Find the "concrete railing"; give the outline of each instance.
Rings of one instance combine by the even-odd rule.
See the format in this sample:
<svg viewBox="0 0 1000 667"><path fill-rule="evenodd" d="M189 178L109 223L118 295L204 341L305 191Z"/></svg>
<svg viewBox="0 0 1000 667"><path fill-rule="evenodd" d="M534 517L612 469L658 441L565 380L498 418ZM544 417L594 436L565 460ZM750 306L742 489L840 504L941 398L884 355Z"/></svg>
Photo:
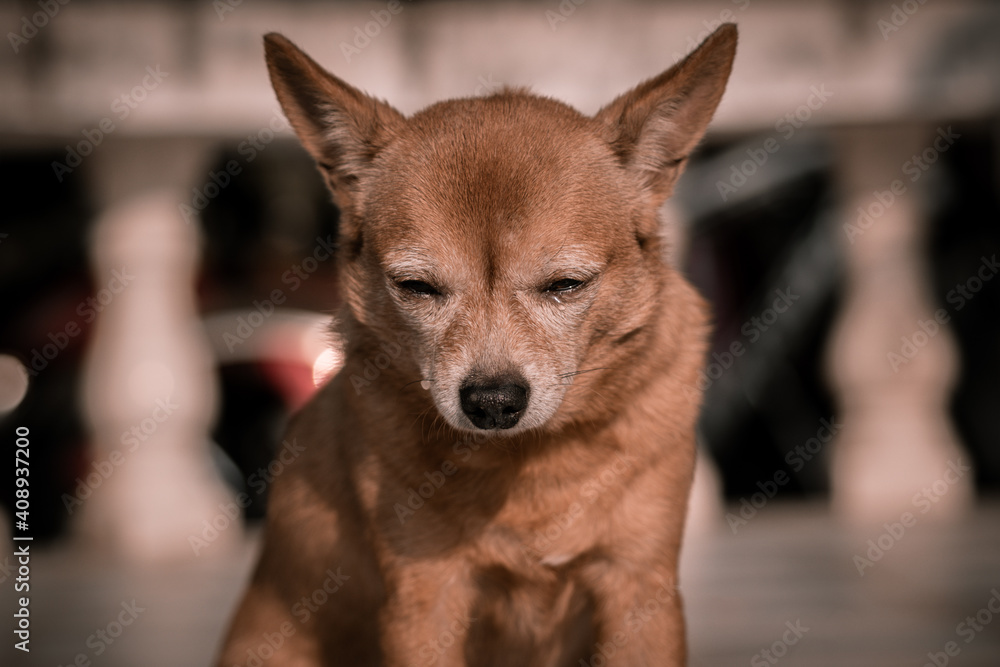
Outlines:
<svg viewBox="0 0 1000 667"><path fill-rule="evenodd" d="M0 7L10 52L0 60L0 149L34 147L66 153L52 168L57 181L86 173L102 204L93 259L99 276L120 262L145 267L150 283L96 330L86 403L101 458L115 447L114 433L146 416L147 404L175 386L185 387L187 403L145 456L148 465L132 467L80 529L133 556L190 553L186 539L225 496L218 484L204 474L214 384L205 369L204 342L190 337L193 298L183 284L156 277L170 265L190 281L196 233L169 203L182 201L208 169L205 158L215 144L240 141L253 151L287 131L266 77L260 36L271 30L284 32L335 74L409 113L437 99L489 93L503 85L526 85L591 112L638 81L671 66L723 20L740 24L740 55L713 128L714 133L780 132L783 125L837 128L845 221L893 178L905 160L933 145L941 121L995 116L1000 105L1000 6L963 1L878 3L704 2L615 2L568 0L527 3L372 2L289 3L224 0L195 4L40 1ZM828 356L831 376L845 406L845 429L833 454L833 502L845 516L859 521L895 519L912 494L912 479L943 471L958 447L944 412L945 389L956 371L949 336L936 336L930 349L907 374L889 375L867 362L931 315L917 244L927 219L919 196L903 198L877 227L846 246L849 290ZM165 241L159 255L132 241L146 227ZM947 514L968 505L967 487L940 505ZM150 299L174 300L160 318L143 316Z"/></svg>

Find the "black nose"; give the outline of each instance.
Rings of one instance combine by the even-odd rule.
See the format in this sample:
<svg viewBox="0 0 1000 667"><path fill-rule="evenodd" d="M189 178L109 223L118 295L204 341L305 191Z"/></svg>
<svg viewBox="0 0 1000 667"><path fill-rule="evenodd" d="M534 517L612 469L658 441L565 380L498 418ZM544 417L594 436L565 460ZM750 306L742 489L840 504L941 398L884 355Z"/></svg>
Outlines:
<svg viewBox="0 0 1000 667"><path fill-rule="evenodd" d="M460 388L460 402L464 413L475 426L481 429L508 429L516 425L528 404L529 391L522 377L513 378L507 377L490 379L485 381L469 382Z"/></svg>

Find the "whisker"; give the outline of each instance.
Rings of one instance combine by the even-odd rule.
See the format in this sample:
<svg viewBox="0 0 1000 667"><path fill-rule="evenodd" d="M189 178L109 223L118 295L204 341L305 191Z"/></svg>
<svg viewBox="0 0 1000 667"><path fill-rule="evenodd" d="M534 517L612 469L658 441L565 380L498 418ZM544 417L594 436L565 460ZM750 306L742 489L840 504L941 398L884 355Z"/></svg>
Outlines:
<svg viewBox="0 0 1000 667"><path fill-rule="evenodd" d="M566 373L557 375L557 377L564 378L592 372L602 370L611 370L610 367L599 367L595 368Z"/></svg>
<svg viewBox="0 0 1000 667"><path fill-rule="evenodd" d="M426 382L431 383L435 382L435 379L431 378L419 378L419 379L406 383L400 386L400 389L407 387L413 384Z"/></svg>
<svg viewBox="0 0 1000 667"><path fill-rule="evenodd" d="M429 416L431 412L434 408L433 404L431 407L425 408L415 415L413 422L411 426L420 422L421 426L420 431L424 430L424 426L423 421Z"/></svg>

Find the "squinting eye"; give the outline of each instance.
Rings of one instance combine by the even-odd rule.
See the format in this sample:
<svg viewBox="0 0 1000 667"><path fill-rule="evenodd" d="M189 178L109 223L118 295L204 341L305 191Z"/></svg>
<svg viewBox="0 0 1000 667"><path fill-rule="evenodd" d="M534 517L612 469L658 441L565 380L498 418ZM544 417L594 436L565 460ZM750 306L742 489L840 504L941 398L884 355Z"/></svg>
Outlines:
<svg viewBox="0 0 1000 667"><path fill-rule="evenodd" d="M571 291L583 285L583 281L568 278L566 279L562 279L552 282L545 290L546 292L555 293L561 293Z"/></svg>
<svg viewBox="0 0 1000 667"><path fill-rule="evenodd" d="M397 282L397 286L403 290L413 294L433 296L440 295L440 292L433 286L427 282L416 280L405 280Z"/></svg>

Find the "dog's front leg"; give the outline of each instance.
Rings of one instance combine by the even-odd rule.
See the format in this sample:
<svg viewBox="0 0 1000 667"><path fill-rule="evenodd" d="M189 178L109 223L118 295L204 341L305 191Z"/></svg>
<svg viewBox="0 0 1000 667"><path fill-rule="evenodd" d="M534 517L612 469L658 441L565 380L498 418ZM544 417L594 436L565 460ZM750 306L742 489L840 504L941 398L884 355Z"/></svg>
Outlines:
<svg viewBox="0 0 1000 667"><path fill-rule="evenodd" d="M465 643L471 623L470 612L472 601L472 591L465 569L461 564L449 561L411 563L399 569L397 577L393 577L392 592L381 616L381 641L384 652L385 667L412 667L430 665L437 667L466 667Z"/></svg>
<svg viewBox="0 0 1000 667"><path fill-rule="evenodd" d="M274 593L273 587L266 582L254 581L250 586L237 612L227 639L217 663L217 667L252 664L271 666L296 667L318 667L322 664L320 643L313 633L302 627L290 611L291 605Z"/></svg>
<svg viewBox="0 0 1000 667"><path fill-rule="evenodd" d="M595 586L601 598L598 607L598 621L600 629L600 641L594 646L590 664L597 664L592 660L598 656L605 657L607 667L681 667L686 664L685 630L680 593L675 584L675 573L665 571L640 573L623 569L605 570Z"/></svg>

